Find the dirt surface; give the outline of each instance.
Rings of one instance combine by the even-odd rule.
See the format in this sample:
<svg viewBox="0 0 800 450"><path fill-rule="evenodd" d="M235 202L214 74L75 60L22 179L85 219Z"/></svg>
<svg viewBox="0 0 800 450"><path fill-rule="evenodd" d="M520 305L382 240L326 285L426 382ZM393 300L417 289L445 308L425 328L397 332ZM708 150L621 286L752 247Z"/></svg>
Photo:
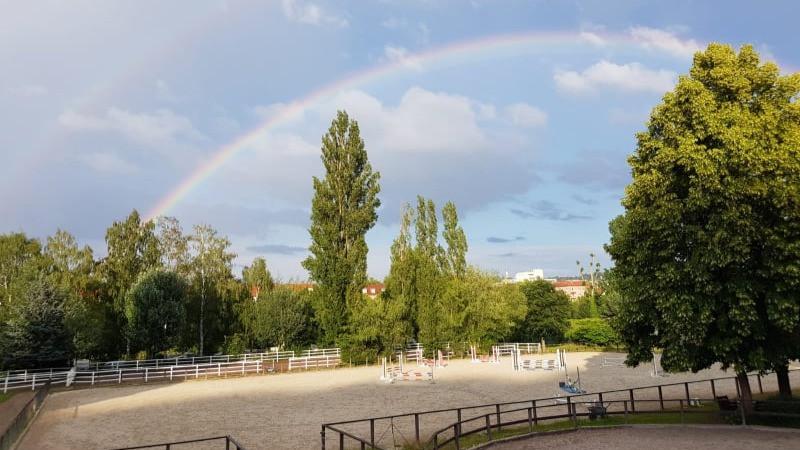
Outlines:
<svg viewBox="0 0 800 450"><path fill-rule="evenodd" d="M800 448L800 432L793 430L724 426L638 426L626 428L589 430L584 429L573 432L538 436L489 446L493 450L572 449L589 448L599 450L609 449L628 450L639 450L644 448L663 449L678 449L709 450L794 449Z"/></svg>
<svg viewBox="0 0 800 450"><path fill-rule="evenodd" d="M271 449L319 448L321 423L463 406L551 397L559 392L558 381L564 376L553 371L513 372L510 357L498 364L484 363L473 364L468 360L452 361L449 366L435 371L435 382L415 381L387 384L379 380L381 368L376 366L223 379L86 389L53 393L23 440L19 450L84 449L111 448L230 434L250 450ZM650 377L650 368L601 367L602 355L597 353L567 354L569 374L574 377L579 366L583 388L591 392L733 375L717 370L709 370L696 374L680 374L662 378ZM375 422L376 442L384 448L413 439L413 418ZM421 416L421 438L426 439L434 430L454 422L454 412ZM691 397L711 398L710 383L691 386ZM733 380L715 384L716 394L736 395ZM663 390L664 398L685 398L683 384ZM657 390L636 391L637 408L643 408L640 398L658 398ZM369 429L362 425L342 427L363 436L369 436ZM328 433L329 448L338 448L338 437ZM225 448L219 444L215 446L172 447L176 449ZM764 380L764 389L775 389L775 379ZM628 399L628 391L604 399ZM476 410L464 413L466 418L481 413ZM799 375L792 382L800 382Z"/></svg>
<svg viewBox="0 0 800 450"><path fill-rule="evenodd" d="M0 404L0 433L6 430L13 422L16 417L30 399L34 397L35 391L24 389L18 392L17 392L8 399Z"/></svg>

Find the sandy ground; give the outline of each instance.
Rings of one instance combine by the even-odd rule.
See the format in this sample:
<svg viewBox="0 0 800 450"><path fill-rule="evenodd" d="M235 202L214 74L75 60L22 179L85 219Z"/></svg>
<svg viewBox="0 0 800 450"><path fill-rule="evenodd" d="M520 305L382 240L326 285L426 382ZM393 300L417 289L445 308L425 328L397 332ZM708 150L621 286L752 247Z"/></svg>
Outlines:
<svg viewBox="0 0 800 450"><path fill-rule="evenodd" d="M514 372L508 357L499 364L473 364L466 360L453 360L448 367L435 370L435 383L421 381L386 384L379 380L381 368L375 366L237 378L72 390L52 394L19 446L20 450L103 449L230 434L249 449L319 448L321 423L497 402L551 397L558 393L557 383L562 375L548 371ZM695 374L674 374L664 378L651 378L649 368L600 367L601 353L574 353L567 356L570 375L574 377L579 367L583 387L591 392L733 375L714 369ZM413 419L376 422L377 444L388 447L413 437ZM456 415L448 413L425 416L421 419L422 437L454 421ZM717 384L717 394L735 395L735 384L731 381ZM710 398L710 385L692 386L691 396ZM665 398L680 398L686 395L682 386L663 390ZM368 437L367 429L355 426L347 428ZM764 382L765 389L776 389L772 376ZM636 394L637 398L658 395L656 390ZM339 442L328 434L329 449ZM224 448L219 445L193 448ZM627 392L617 398L627 398Z"/></svg>
<svg viewBox="0 0 800 450"><path fill-rule="evenodd" d="M536 436L528 439L492 445L492 450L574 449L579 448L633 450L639 450L645 448L663 449L674 448L690 448L694 450L708 450L793 449L800 447L800 432L793 430L735 427L722 426L708 427L687 426L683 427L669 426L665 427L645 426L639 426L630 428L593 430L583 429L575 432Z"/></svg>

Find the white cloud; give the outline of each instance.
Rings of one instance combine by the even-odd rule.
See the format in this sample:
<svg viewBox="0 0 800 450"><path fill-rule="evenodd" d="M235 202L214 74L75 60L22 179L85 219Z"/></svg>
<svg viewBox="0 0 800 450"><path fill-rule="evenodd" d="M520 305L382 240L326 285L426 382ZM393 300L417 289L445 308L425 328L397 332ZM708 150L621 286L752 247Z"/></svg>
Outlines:
<svg viewBox="0 0 800 450"><path fill-rule="evenodd" d="M693 39L682 39L670 31L659 29L639 26L630 29L630 35L638 44L645 48L649 49L662 51L678 57L683 57L688 58L693 56L695 52L702 50L702 45Z"/></svg>
<svg viewBox="0 0 800 450"><path fill-rule="evenodd" d="M331 25L339 27L347 27L350 23L344 18L336 15L330 14L325 11L318 5L314 3L301 0L282 0L283 12L287 19L295 22L313 25Z"/></svg>
<svg viewBox="0 0 800 450"><path fill-rule="evenodd" d="M384 48L384 54L386 59L392 63L396 63L410 69L418 70L422 70L422 64L417 58L409 54L409 52L406 48L387 45Z"/></svg>
<svg viewBox="0 0 800 450"><path fill-rule="evenodd" d="M79 156L79 159L95 171L110 174L128 174L138 171L138 167L137 166L110 153L101 153L97 152Z"/></svg>
<svg viewBox="0 0 800 450"><path fill-rule="evenodd" d="M587 31L583 31L579 33L579 37L583 40L591 44L598 46L605 46L607 43L605 39L599 35L593 32Z"/></svg>
<svg viewBox="0 0 800 450"><path fill-rule="evenodd" d="M563 91L577 94L591 92L604 87L609 87L627 91L664 92L673 88L677 75L674 71L662 70L651 70L638 63L632 63L620 65L603 60L580 72L572 71L557 71L554 75L554 79L558 88Z"/></svg>
<svg viewBox="0 0 800 450"><path fill-rule="evenodd" d="M247 164L228 164L217 179L220 185L213 188L223 195L226 189L235 189L240 199L243 192L266 193L277 203L289 206L307 203L311 195L310 175L321 175L319 136L326 131L337 109L346 110L351 117L357 120L374 169L381 172L382 221L397 221L401 202L413 200L419 192L440 201L453 200L464 210L482 207L492 202L526 192L538 178L533 171L536 154L524 128L518 127L496 127L496 121L512 122L503 107L500 115L497 107L465 96L413 87L407 90L396 103L386 103L361 90L345 91L307 109L298 120L280 121L278 125L257 136L247 150ZM534 116L529 108L513 105L507 110L517 113L520 123L530 123ZM280 105L262 108L272 114L282 114ZM476 191L473 186L479 174L482 188Z"/></svg>
<svg viewBox="0 0 800 450"><path fill-rule="evenodd" d="M506 114L511 122L517 126L528 127L537 127L545 125L547 122L547 114L540 109L525 103L516 103L506 107L505 110Z"/></svg>
<svg viewBox="0 0 800 450"><path fill-rule="evenodd" d="M160 109L152 113L135 113L112 106L104 115L93 115L80 113L70 110L66 111L59 116L58 120L61 125L68 129L76 131L115 131L134 141L150 145L174 144L178 139L201 140L205 137L193 126L190 120L167 109Z"/></svg>

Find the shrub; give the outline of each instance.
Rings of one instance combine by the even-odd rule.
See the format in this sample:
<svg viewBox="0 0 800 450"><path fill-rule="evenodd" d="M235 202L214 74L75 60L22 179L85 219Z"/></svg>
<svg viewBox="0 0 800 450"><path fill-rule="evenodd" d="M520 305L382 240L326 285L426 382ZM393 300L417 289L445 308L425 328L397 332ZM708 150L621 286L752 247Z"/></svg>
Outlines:
<svg viewBox="0 0 800 450"><path fill-rule="evenodd" d="M576 319L570 320L570 327L565 335L569 341L588 345L606 346L614 344L617 340L616 334L606 320L597 318L590 318L586 319Z"/></svg>

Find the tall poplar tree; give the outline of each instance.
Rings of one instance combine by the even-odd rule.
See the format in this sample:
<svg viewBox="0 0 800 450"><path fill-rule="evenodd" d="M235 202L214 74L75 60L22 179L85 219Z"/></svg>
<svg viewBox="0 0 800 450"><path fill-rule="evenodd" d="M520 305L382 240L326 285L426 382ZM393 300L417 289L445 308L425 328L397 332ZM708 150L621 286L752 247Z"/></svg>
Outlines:
<svg viewBox="0 0 800 450"><path fill-rule="evenodd" d="M456 207L453 202L447 202L442 209L442 213L444 221L444 230L443 234L447 247L446 253L447 271L450 276L461 278L465 276L467 268L466 255L468 248L466 237L463 229L458 222L458 216Z"/></svg>
<svg viewBox="0 0 800 450"><path fill-rule="evenodd" d="M321 158L325 171L324 179L313 177L314 197L312 201L311 225L309 230L311 238L310 255L303 263L313 281L317 283L315 290L317 319L322 329L324 342L328 344L336 342L348 321L348 305L357 299L366 280L367 257L366 232L375 225L380 202L377 196L380 190L378 172L373 172L357 122L349 118L346 112L340 110L322 139Z"/></svg>

